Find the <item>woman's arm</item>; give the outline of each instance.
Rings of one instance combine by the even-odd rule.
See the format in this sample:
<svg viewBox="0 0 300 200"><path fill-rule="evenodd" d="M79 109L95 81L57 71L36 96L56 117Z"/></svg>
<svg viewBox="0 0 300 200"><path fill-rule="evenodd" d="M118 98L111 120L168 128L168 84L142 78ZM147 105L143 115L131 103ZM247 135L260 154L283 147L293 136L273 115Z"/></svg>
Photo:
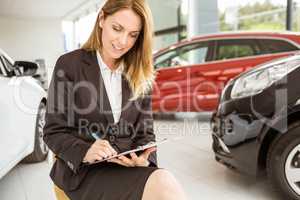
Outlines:
<svg viewBox="0 0 300 200"><path fill-rule="evenodd" d="M135 126L135 133L136 135L134 139L134 146L138 146L146 144L150 142L151 141L155 141L155 136L153 128L152 102L151 95L151 94L145 96L142 100L138 118L136 123ZM157 159L156 150L149 155L148 161L149 159L150 165L148 166L157 166Z"/></svg>
<svg viewBox="0 0 300 200"><path fill-rule="evenodd" d="M88 143L81 139L75 136L76 132L78 131L74 124L74 115L73 108L74 96L73 91L74 85L72 73L76 67L74 66L72 67L68 58L63 56L58 59L55 67L49 89L48 94L47 108L46 115L46 123L44 129L44 140L48 147L53 151L56 156L64 161L74 173L77 173L85 155L92 143Z"/></svg>

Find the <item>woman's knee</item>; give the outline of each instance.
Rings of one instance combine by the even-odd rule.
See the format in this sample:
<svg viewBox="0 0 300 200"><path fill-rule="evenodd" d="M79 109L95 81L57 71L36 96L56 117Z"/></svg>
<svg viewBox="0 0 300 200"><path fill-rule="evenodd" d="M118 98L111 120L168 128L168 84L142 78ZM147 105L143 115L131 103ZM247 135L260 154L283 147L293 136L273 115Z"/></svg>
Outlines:
<svg viewBox="0 0 300 200"><path fill-rule="evenodd" d="M146 197L150 197L149 199L183 199L184 198L180 198L184 196L183 191L181 187L173 175L173 174L166 170L162 169L157 169L159 170L154 171L149 177L145 187L144 196L145 198L142 199L147 199L149 198ZM174 197L179 197L177 198Z"/></svg>
<svg viewBox="0 0 300 200"><path fill-rule="evenodd" d="M155 183L155 185L166 188L169 188L170 186L170 189L175 186L176 186L177 182L173 174L166 170L162 169L159 169L155 171L149 176L150 181Z"/></svg>

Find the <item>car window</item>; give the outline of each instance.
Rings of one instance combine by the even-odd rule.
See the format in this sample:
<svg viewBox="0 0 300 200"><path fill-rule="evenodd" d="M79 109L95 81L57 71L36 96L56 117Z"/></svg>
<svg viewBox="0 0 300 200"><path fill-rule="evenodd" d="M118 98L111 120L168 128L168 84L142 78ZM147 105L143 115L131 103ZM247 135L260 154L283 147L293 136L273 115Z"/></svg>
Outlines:
<svg viewBox="0 0 300 200"><path fill-rule="evenodd" d="M177 55L175 50L170 50L172 51L168 51L168 52L163 54L159 56L155 59L155 65L154 63L155 68L159 68L166 67L170 66L170 60L176 56Z"/></svg>
<svg viewBox="0 0 300 200"><path fill-rule="evenodd" d="M261 53L259 49L258 45L255 39L251 40L247 39L230 39L228 40L222 40L217 42L217 48L216 53L215 60L219 60L235 58L257 55Z"/></svg>
<svg viewBox="0 0 300 200"><path fill-rule="evenodd" d="M281 40L277 39L261 39L259 40L261 45L264 50L264 53L272 53L285 52L299 50L296 46L286 41Z"/></svg>
<svg viewBox="0 0 300 200"><path fill-rule="evenodd" d="M206 42L202 42L200 43L192 44L183 46L176 49L170 51L156 58L155 62L155 66L156 68L160 68L172 66L183 66L188 65L199 64L205 62L206 60L208 49L208 43Z"/></svg>

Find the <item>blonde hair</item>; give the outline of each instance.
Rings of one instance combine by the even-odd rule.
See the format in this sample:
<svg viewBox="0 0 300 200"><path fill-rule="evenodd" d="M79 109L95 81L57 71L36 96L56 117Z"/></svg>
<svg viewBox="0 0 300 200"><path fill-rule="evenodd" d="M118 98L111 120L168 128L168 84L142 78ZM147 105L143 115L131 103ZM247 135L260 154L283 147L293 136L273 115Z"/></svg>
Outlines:
<svg viewBox="0 0 300 200"><path fill-rule="evenodd" d="M142 23L142 28L140 33L134 45L122 58L124 65L124 74L128 81L133 93L131 100L136 99L145 95L151 90L154 80L154 70L152 60L152 49L153 27L152 15L150 10L148 6L144 0L107 0L103 7L99 12L97 19L92 32L86 43L81 47L84 49L90 51L101 50L102 46L102 30L99 25L99 17L102 10L105 17L112 15L122 9L130 9L140 16Z"/></svg>

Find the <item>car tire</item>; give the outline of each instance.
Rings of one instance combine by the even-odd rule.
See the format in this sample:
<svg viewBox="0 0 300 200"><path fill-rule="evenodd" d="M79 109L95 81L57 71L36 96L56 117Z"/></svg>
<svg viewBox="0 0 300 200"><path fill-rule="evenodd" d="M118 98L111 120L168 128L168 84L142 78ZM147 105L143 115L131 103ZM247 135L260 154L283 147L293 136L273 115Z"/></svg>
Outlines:
<svg viewBox="0 0 300 200"><path fill-rule="evenodd" d="M45 160L48 154L49 150L46 144L44 143L43 138L43 130L45 123L46 104L43 102L41 102L38 109L38 112L36 120L35 135L34 147L34 151L22 160L23 163L33 163L40 162Z"/></svg>
<svg viewBox="0 0 300 200"><path fill-rule="evenodd" d="M300 200L300 185L296 182L300 181L300 180L297 181L293 179L292 172L296 169L300 171L300 121L299 121L292 124L288 127L288 131L284 134L279 136L272 142L271 147L268 153L267 160L267 171L268 177L276 191L277 191L286 199Z"/></svg>

